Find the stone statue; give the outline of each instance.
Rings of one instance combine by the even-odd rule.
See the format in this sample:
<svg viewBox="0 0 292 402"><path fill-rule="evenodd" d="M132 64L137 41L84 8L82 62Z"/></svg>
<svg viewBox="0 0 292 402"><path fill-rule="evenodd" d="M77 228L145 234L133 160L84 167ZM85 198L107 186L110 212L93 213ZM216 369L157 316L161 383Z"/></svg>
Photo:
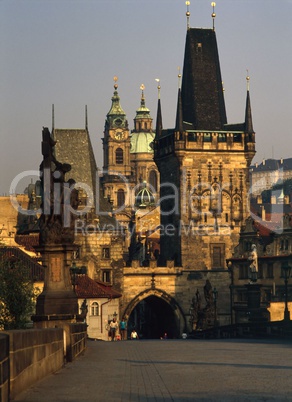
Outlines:
<svg viewBox="0 0 292 402"><path fill-rule="evenodd" d="M201 298L198 289L196 293L196 298L193 298L193 302L195 305L194 312L194 318L196 318L196 330L202 330L213 327L214 323L215 311L215 307L212 287L210 282L207 278L204 288L204 295L206 303L204 308L201 307Z"/></svg>
<svg viewBox="0 0 292 402"><path fill-rule="evenodd" d="M254 283L257 282L258 268L258 259L257 248L255 244L252 244L251 249L250 255L249 255L248 259L250 263L249 266L249 273L250 283Z"/></svg>
<svg viewBox="0 0 292 402"><path fill-rule="evenodd" d="M53 150L56 143L51 136L48 128L43 128L42 135L42 150L43 160L40 166L40 171L42 194L42 213L40 217L40 245L53 244L73 244L74 240L74 222L77 214L78 202L78 192L74 187L75 182L71 179L65 182L65 174L71 170L71 166L66 163L61 163L56 160Z"/></svg>

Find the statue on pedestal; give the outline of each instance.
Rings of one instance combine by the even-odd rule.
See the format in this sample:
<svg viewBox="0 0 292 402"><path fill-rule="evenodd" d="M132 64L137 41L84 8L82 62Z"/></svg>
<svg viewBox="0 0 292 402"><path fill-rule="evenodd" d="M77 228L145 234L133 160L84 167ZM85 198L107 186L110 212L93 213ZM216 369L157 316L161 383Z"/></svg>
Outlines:
<svg viewBox="0 0 292 402"><path fill-rule="evenodd" d="M74 223L79 202L78 199L78 192L74 187L75 181L71 179L65 182L65 174L71 170L70 164L58 162L54 155L53 149L56 143L51 137L48 128L43 128L42 135L42 150L43 160L40 166L40 170L42 194L42 213L40 217L40 245L55 244L73 244L74 240Z"/></svg>
<svg viewBox="0 0 292 402"><path fill-rule="evenodd" d="M248 259L250 263L249 266L249 275L250 283L255 283L257 282L258 270L258 259L257 248L255 244L252 244L251 249L250 255L249 255Z"/></svg>

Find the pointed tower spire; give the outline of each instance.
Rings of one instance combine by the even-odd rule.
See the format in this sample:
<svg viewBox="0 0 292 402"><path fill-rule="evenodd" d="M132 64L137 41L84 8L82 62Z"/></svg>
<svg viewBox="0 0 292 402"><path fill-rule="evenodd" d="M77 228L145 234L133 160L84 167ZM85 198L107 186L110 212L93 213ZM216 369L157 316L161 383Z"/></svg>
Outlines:
<svg viewBox="0 0 292 402"><path fill-rule="evenodd" d="M146 107L144 92L145 87L142 83L140 87L141 93L140 107L136 110L136 115L134 119L134 128L133 132L142 132L140 131L148 132L152 131L152 120L153 120L150 114L150 110Z"/></svg>
<svg viewBox="0 0 292 402"><path fill-rule="evenodd" d="M161 87L160 84L160 80L158 79L155 80L158 82L157 90L158 88L158 104L157 109L156 126L156 133L155 138L157 138L161 136L162 128L163 128L162 121L161 105L160 98L160 91Z"/></svg>
<svg viewBox="0 0 292 402"><path fill-rule="evenodd" d="M52 132L54 129L54 124L55 126L54 117L54 104L52 104Z"/></svg>
<svg viewBox="0 0 292 402"><path fill-rule="evenodd" d="M247 75L246 79L247 83L247 94L246 101L245 120L245 131L250 134L253 133L254 133L252 119L251 106L249 88L249 84L250 78L247 70Z"/></svg>
<svg viewBox="0 0 292 402"><path fill-rule="evenodd" d="M85 130L88 131L88 118L87 109L87 105L85 105Z"/></svg>
<svg viewBox="0 0 292 402"><path fill-rule="evenodd" d="M109 112L108 112L106 121L110 128L111 127L115 127L117 124L121 127L128 127L128 123L127 121L126 114L122 108L120 102L120 98L118 92L118 83L117 85L118 78L116 75L114 78L114 91L113 95L111 99L112 100L112 104Z"/></svg>
<svg viewBox="0 0 292 402"><path fill-rule="evenodd" d="M213 32L215 29L215 21L216 15L215 10L216 2L212 2L211 5L213 9L213 11L211 15L213 20Z"/></svg>
<svg viewBox="0 0 292 402"><path fill-rule="evenodd" d="M178 78L179 82L178 93L177 108L176 119L175 130L181 133L183 132L183 114L182 107L181 88L181 77L180 70L179 68Z"/></svg>
<svg viewBox="0 0 292 402"><path fill-rule="evenodd" d="M190 1L186 1L185 3L187 7L186 15L187 19L187 30L191 29L190 28L190 10L189 12Z"/></svg>

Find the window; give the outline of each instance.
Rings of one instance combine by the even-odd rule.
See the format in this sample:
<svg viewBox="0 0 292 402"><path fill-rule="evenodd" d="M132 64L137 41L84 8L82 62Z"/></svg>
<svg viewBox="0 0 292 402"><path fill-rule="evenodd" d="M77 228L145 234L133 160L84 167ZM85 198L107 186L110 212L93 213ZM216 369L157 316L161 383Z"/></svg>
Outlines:
<svg viewBox="0 0 292 402"><path fill-rule="evenodd" d="M118 207L122 207L125 203L125 194L123 189L119 189L117 192L117 205Z"/></svg>
<svg viewBox="0 0 292 402"><path fill-rule="evenodd" d="M239 279L247 279L248 277L248 266L244 265L241 265L239 268Z"/></svg>
<svg viewBox="0 0 292 402"><path fill-rule="evenodd" d="M274 278L273 269L273 264L271 263L270 262L267 266L267 273L266 278Z"/></svg>
<svg viewBox="0 0 292 402"><path fill-rule="evenodd" d="M211 244L211 252L212 264L212 268L220 268L224 267L224 244Z"/></svg>
<svg viewBox="0 0 292 402"><path fill-rule="evenodd" d="M196 142L197 140L197 134L192 132L189 132L188 135L188 141L192 142Z"/></svg>
<svg viewBox="0 0 292 402"><path fill-rule="evenodd" d="M117 148L115 153L116 157L116 164L123 164L124 162L123 154L123 150L121 148Z"/></svg>
<svg viewBox="0 0 292 402"><path fill-rule="evenodd" d="M280 246L280 250L287 251L289 247L289 243L288 239L283 239L282 241L281 239Z"/></svg>
<svg viewBox="0 0 292 402"><path fill-rule="evenodd" d="M202 43L200 42L198 42L196 47L196 51L197 53L202 52Z"/></svg>
<svg viewBox="0 0 292 402"><path fill-rule="evenodd" d="M149 183L154 190L157 191L157 175L155 171L156 170L151 170L149 176Z"/></svg>
<svg viewBox="0 0 292 402"><path fill-rule="evenodd" d="M234 134L233 135L233 142L235 142L240 143L242 139L242 138L241 134L237 133L236 133Z"/></svg>
<svg viewBox="0 0 292 402"><path fill-rule="evenodd" d="M218 142L226 142L226 134L224 133L219 133L218 136Z"/></svg>
<svg viewBox="0 0 292 402"><path fill-rule="evenodd" d="M260 264L259 263L258 270L258 277L259 279L263 279L263 266Z"/></svg>
<svg viewBox="0 0 292 402"><path fill-rule="evenodd" d="M97 302L93 302L91 305L91 315L94 316L98 316L99 314L99 304Z"/></svg>
<svg viewBox="0 0 292 402"><path fill-rule="evenodd" d="M103 282L110 283L111 281L111 279L110 270L103 270L102 275L102 280Z"/></svg>
<svg viewBox="0 0 292 402"><path fill-rule="evenodd" d="M107 259L111 258L110 257L110 248L106 247L103 247L102 250L102 258Z"/></svg>
<svg viewBox="0 0 292 402"><path fill-rule="evenodd" d="M244 243L244 251L251 251L252 242L247 241L245 242Z"/></svg>
<svg viewBox="0 0 292 402"><path fill-rule="evenodd" d="M211 133L204 133L203 136L203 141L206 142L210 142L212 141L212 137Z"/></svg>

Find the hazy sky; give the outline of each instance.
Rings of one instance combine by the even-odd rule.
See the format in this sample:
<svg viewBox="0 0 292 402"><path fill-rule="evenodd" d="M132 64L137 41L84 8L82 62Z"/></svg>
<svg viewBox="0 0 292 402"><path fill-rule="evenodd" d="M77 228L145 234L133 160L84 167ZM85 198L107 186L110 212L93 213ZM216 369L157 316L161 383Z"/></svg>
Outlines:
<svg viewBox="0 0 292 402"><path fill-rule="evenodd" d="M110 110L114 75L118 76L119 92L121 104L127 115L131 130L136 110L140 103L140 84L145 84L146 105L151 111L155 126L157 97L157 84L154 78L160 78L162 111L164 128L173 127L175 123L178 65L182 68L186 33L185 0L1 0L0 5L0 73L1 77L0 108L1 152L0 157L0 195L8 193L12 180L24 171L37 170L42 159L41 150L41 134L43 126L52 127L51 108L55 104L55 128L85 128L85 104L88 108L89 131L98 166L102 167L102 138L106 114ZM224 84L228 123L244 122L246 91L246 69L250 76L250 92L257 153L253 162L268 158L292 157L291 135L292 125L292 26L291 22L292 0L217 0L215 22L222 77ZM191 0L190 11L190 27L212 27L211 0ZM22 192L28 183L23 180L18 185L17 192Z"/></svg>

